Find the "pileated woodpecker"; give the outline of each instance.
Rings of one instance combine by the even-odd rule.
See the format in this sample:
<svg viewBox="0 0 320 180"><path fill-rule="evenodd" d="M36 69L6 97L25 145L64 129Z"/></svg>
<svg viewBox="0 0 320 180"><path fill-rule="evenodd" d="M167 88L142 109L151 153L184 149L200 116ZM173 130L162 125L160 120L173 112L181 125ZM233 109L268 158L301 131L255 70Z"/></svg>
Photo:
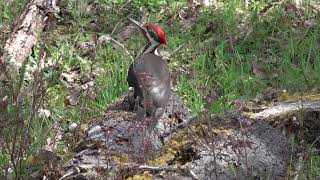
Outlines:
<svg viewBox="0 0 320 180"><path fill-rule="evenodd" d="M130 66L127 79L129 87L133 92L134 98L129 99L129 103L132 110L134 107L142 109L143 106L144 113L143 111L144 116L150 117L154 120L158 120L162 115L169 100L171 92L169 71L167 63L160 56L156 55L157 49L161 44L166 44L167 42L165 34L159 26L148 24L143 25L140 23L130 18L128 19L137 26L143 34L147 41L147 44L144 49L142 53L136 57L134 61Z"/></svg>

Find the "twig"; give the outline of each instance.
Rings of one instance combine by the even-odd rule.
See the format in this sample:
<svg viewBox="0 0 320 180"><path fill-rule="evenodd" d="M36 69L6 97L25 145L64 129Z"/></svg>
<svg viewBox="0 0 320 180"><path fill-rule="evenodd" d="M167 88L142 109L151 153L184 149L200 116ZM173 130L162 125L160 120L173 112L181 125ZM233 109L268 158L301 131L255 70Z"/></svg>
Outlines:
<svg viewBox="0 0 320 180"><path fill-rule="evenodd" d="M112 35L114 33L120 22L120 20L115 26L110 35Z"/></svg>
<svg viewBox="0 0 320 180"><path fill-rule="evenodd" d="M62 180L68 177L69 176L70 176L76 173L77 172L73 170L71 171L66 174L65 174L60 178L58 179L61 180Z"/></svg>
<svg viewBox="0 0 320 180"><path fill-rule="evenodd" d="M178 171L179 169L175 167L169 167L171 166L167 167L152 166L146 165L139 165L135 167L132 168L141 170L146 171Z"/></svg>
<svg viewBox="0 0 320 180"><path fill-rule="evenodd" d="M121 6L119 10L121 10L122 9L130 3L131 3L131 0L129 0L122 6Z"/></svg>
<svg viewBox="0 0 320 180"><path fill-rule="evenodd" d="M296 174L294 178L294 180L298 180L299 178L299 176L304 164L304 162L307 156L306 157L304 153L301 153L303 154L299 157L298 164L296 170ZM318 136L313 142L310 146L308 150L307 154L310 154L312 149L312 148L316 142L320 139L320 136Z"/></svg>
<svg viewBox="0 0 320 180"><path fill-rule="evenodd" d="M303 152L301 156L299 156L298 163L296 170L296 174L294 178L292 179L294 180L298 180L299 178L300 172L303 166L304 162L304 155Z"/></svg>
<svg viewBox="0 0 320 180"><path fill-rule="evenodd" d="M123 48L128 55L131 59L133 62L134 60L134 59L132 55L130 53L124 46L125 45L123 45L119 42L113 38L109 35L107 35L107 39L108 38L117 44L122 48Z"/></svg>
<svg viewBox="0 0 320 180"><path fill-rule="evenodd" d="M189 126L189 130L193 133L193 135L198 141L201 145L209 151L212 152L213 151L208 145L207 147L207 143L203 142L203 141Z"/></svg>
<svg viewBox="0 0 320 180"><path fill-rule="evenodd" d="M199 118L195 116L177 125L168 132L164 133L159 136L162 138L164 138L175 132L179 129L182 129L186 127L194 121L198 119Z"/></svg>
<svg viewBox="0 0 320 180"><path fill-rule="evenodd" d="M180 49L181 49L181 46L182 48L185 44L185 43L181 45L177 48L171 53L170 52L169 57L171 57L171 55L172 55Z"/></svg>
<svg viewBox="0 0 320 180"><path fill-rule="evenodd" d="M188 168L176 167L162 167L156 166L142 165L138 165L131 168L136 169L137 169L145 171L166 171L177 172L181 172L188 173L192 178L193 179L198 180L199 178L193 171Z"/></svg>
<svg viewBox="0 0 320 180"><path fill-rule="evenodd" d="M312 148L316 142L320 139L320 136L318 136L313 142L310 146L308 152L309 154L311 152Z"/></svg>
<svg viewBox="0 0 320 180"><path fill-rule="evenodd" d="M198 180L199 178L193 171L189 169L189 171L188 169L190 176L191 174L192 179Z"/></svg>

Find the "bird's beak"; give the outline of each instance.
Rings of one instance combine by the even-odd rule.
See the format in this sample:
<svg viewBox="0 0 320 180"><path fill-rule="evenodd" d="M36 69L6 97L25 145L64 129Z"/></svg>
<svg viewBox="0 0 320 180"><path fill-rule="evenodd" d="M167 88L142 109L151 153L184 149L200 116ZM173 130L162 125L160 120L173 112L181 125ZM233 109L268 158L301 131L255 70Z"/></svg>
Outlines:
<svg viewBox="0 0 320 180"><path fill-rule="evenodd" d="M135 20L128 17L129 20L142 30L144 30L144 26L139 22Z"/></svg>

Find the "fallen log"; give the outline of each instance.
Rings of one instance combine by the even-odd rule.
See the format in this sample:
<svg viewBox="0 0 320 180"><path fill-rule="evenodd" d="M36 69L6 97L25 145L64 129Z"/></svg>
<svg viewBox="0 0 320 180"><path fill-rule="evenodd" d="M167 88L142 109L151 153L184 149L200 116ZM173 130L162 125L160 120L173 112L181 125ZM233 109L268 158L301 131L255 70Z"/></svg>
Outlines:
<svg viewBox="0 0 320 180"><path fill-rule="evenodd" d="M89 121L91 125L86 134L83 141L75 149L76 155L63 166L64 174L63 179L75 179L112 178L143 177L147 176L157 179L170 179L174 178L193 179L230 179L235 178L240 179L261 178L284 179L288 177L288 169L292 155L292 150L288 139L281 129L269 120L270 117L279 120L286 114L292 115L296 113L306 112L305 120L309 121L310 113L319 113L319 106L320 101L304 102L278 103L274 104L270 107L265 107L259 111L245 112L231 112L220 115L201 115L190 125L186 126L190 119L194 119L178 96L174 95L171 100L165 114L154 131L149 131L144 122L135 119L135 112L126 111L126 103L122 103L122 99L116 102L103 115ZM285 125L286 119L282 120Z"/></svg>
<svg viewBox="0 0 320 180"><path fill-rule="evenodd" d="M5 43L2 56L0 58L0 64L5 63L5 66L10 66L9 70L16 70L20 68L28 56L32 53L32 49L35 45L37 41L37 35L42 32L49 18L53 16L53 14L58 12L58 8L57 6L58 0L31 0L26 6L24 10L19 17L17 17L12 26L13 28L11 34Z"/></svg>
<svg viewBox="0 0 320 180"><path fill-rule="evenodd" d="M293 134L300 134L300 137L297 138L311 144L314 144L314 147L320 148L320 142L314 141L320 137L320 123L319 119L320 115L320 97L318 93L314 95L310 95L313 97L306 100L299 100L291 102L281 102L255 113L251 112L245 113L245 116L251 119L262 119L267 122L271 125L276 128L281 129L288 135ZM308 95L305 96L308 97Z"/></svg>
<svg viewBox="0 0 320 180"><path fill-rule="evenodd" d="M284 115L301 111L320 111L320 101L311 101L307 102L299 101L297 102L293 102L281 103L266 109L260 112L256 113L249 114L249 117L253 119L263 118L265 119L274 117L278 117Z"/></svg>

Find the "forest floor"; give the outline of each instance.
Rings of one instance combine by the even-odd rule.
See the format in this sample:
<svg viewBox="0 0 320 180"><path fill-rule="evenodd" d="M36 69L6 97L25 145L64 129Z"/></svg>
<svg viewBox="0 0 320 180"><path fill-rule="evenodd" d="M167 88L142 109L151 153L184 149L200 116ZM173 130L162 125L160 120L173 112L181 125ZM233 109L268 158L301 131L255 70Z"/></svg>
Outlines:
<svg viewBox="0 0 320 180"><path fill-rule="evenodd" d="M63 136L63 132L74 124L82 124L85 120L96 116L102 112L115 100L124 94L128 88L126 80L128 67L145 43L143 36L139 34L126 17L130 17L139 21L160 25L166 33L168 44L160 48L160 54L168 58L173 87L195 115L203 113L220 113L234 109L239 101L250 99L275 91L302 96L309 93L316 94L320 92L320 4L309 0L300 6L287 1L251 1L247 4L241 0L218 1L208 6L202 3L191 3L185 0L175 1L171 0L151 1L98 0L89 3L85 0L65 0L59 4L61 11L48 21L44 32L39 35L37 44L19 76L9 82L0 80L0 99L7 99L6 110L0 116L11 120L1 125L0 145L0 169L13 172L12 161L15 157L21 157L19 172L24 177L29 177L31 173L42 167L43 163L37 158L43 147L47 146L67 160L72 154L72 149L79 139L75 137L67 138ZM0 53L12 29L13 21L21 12L26 4L25 0L0 1ZM301 177L313 178L320 176L320 157L316 149L307 159ZM33 83L36 78L41 86L23 95L20 106L15 104L14 97L24 92ZM19 118L24 119L31 128L29 132L15 128ZM28 147L19 147L19 143L28 132ZM40 73L32 73L39 67L45 69ZM26 150L21 155L17 150L21 148Z"/></svg>

